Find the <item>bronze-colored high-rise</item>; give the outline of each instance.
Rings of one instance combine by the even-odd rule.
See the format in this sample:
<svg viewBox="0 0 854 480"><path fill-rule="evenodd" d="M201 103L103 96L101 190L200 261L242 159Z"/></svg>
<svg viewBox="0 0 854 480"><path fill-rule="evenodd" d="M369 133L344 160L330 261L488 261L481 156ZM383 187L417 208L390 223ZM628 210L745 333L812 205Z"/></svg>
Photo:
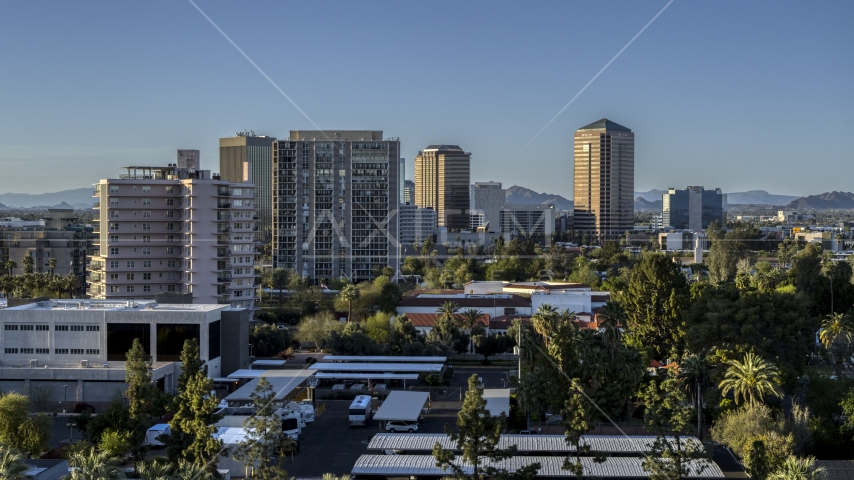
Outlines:
<svg viewBox="0 0 854 480"><path fill-rule="evenodd" d="M464 230L469 228L470 178L470 164L471 154L454 145L430 145L415 157L415 204L421 208L433 208L437 213L438 226L456 230Z"/></svg>
<svg viewBox="0 0 854 480"><path fill-rule="evenodd" d="M633 229L634 217L634 135L630 129L604 118L577 130L574 137L574 219L575 229L596 236L599 240L614 239Z"/></svg>

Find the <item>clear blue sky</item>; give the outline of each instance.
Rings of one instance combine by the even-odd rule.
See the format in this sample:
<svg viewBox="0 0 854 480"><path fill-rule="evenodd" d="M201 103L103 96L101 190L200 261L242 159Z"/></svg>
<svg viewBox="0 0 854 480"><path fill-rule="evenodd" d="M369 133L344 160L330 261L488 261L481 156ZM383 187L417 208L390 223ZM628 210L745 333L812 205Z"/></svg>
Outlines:
<svg viewBox="0 0 854 480"><path fill-rule="evenodd" d="M575 129L604 116L633 129L636 136L635 190L702 185L733 191L756 189L796 195L853 189L854 157L851 140L854 129L854 1L762 2L677 0L528 148L526 143L666 4L666 0L595 2L270 2L197 0L198 5L323 129L380 129L401 139L410 179L414 154L430 143L454 143L473 153L473 181L494 180L572 197L572 136ZM218 170L218 138L243 129L280 137L292 129L313 128L186 0L133 2L4 2L0 25L0 192L35 193L81 187L118 174L122 164L168 164L178 148L200 148L204 168Z"/></svg>

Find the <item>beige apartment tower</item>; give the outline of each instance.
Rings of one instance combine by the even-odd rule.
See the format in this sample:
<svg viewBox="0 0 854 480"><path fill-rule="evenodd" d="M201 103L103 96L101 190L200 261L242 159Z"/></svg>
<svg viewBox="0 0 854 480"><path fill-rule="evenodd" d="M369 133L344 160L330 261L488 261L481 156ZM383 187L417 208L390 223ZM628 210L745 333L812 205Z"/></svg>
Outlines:
<svg viewBox="0 0 854 480"><path fill-rule="evenodd" d="M594 235L600 240L616 239L633 229L634 217L634 135L631 130L604 118L577 130L574 137L574 224L576 230Z"/></svg>
<svg viewBox="0 0 854 480"><path fill-rule="evenodd" d="M198 151L179 151L178 163L162 167L134 166L124 167L127 172L114 179L104 179L95 185L94 196L98 198L94 252L87 265L90 297L94 299L115 300L137 300L154 299L157 294L191 294L193 303L208 304L227 304L241 308L254 308L256 274L254 270L256 226L254 184L247 182L229 182L210 175L209 170L199 170Z"/></svg>
<svg viewBox="0 0 854 480"><path fill-rule="evenodd" d="M251 131L238 132L235 137L219 138L219 171L221 179L231 182L242 182L244 178L244 164L249 163L249 179L255 186L255 207L258 214L259 240L266 242L270 242L272 238L272 207L273 203L272 182L273 162L272 147L277 138L266 136L257 136Z"/></svg>
<svg viewBox="0 0 854 480"><path fill-rule="evenodd" d="M463 151L458 145L430 145L415 157L415 204L420 208L432 208L437 212L438 226L454 230L465 230L469 228L470 178L470 169L471 153Z"/></svg>

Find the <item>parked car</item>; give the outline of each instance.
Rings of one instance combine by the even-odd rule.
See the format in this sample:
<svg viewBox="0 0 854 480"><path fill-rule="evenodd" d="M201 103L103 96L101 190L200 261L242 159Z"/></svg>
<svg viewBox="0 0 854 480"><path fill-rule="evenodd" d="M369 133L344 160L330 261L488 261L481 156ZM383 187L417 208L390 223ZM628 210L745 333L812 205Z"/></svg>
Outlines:
<svg viewBox="0 0 854 480"><path fill-rule="evenodd" d="M408 422L404 421L389 421L386 425L386 430L391 433L402 432L415 433L418 429L417 423Z"/></svg>

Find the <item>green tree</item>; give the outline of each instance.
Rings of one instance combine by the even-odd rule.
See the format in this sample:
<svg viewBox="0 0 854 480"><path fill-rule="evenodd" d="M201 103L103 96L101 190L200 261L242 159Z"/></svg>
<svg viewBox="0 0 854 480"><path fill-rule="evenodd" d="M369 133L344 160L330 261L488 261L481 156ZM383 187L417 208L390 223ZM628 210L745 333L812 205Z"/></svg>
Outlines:
<svg viewBox="0 0 854 480"><path fill-rule="evenodd" d="M57 265L57 261L55 257L51 257L48 262L48 264L50 269L50 273L52 276Z"/></svg>
<svg viewBox="0 0 854 480"><path fill-rule="evenodd" d="M597 453L591 451L589 445L582 444L581 440L583 435L590 431L594 417L585 406L586 402L581 393L583 389L577 378L571 380L571 387L561 412L562 418L561 424L565 427L565 442L574 449L574 460L571 455L564 460L563 468L575 474L578 480L582 480L584 476L584 470L581 457L594 455L594 461L604 461L604 457L600 457Z"/></svg>
<svg viewBox="0 0 854 480"><path fill-rule="evenodd" d="M10 276L2 276L0 279L0 290L7 299L11 298L14 292L17 287L17 282L15 278Z"/></svg>
<svg viewBox="0 0 854 480"><path fill-rule="evenodd" d="M70 466L74 467L68 480L124 480L126 477L123 470L119 465L117 459L111 456L109 452L97 452L93 447L87 452L79 452L70 457L68 460Z"/></svg>
<svg viewBox="0 0 854 480"><path fill-rule="evenodd" d="M447 356L453 352L462 353L466 351L469 341L468 336L460 331L455 320L444 315L440 315L431 331L426 334L426 342L434 348L441 354Z"/></svg>
<svg viewBox="0 0 854 480"><path fill-rule="evenodd" d="M504 449L498 448L498 442L506 424L506 418L503 412L499 417L493 417L487 409L482 390L478 386L477 375L472 375L468 381L468 389L461 409L458 415L456 432L448 426L445 427L445 432L461 454L462 458L472 466L473 470L469 473L456 463L454 450L442 448L438 441L432 450L438 467L452 470L457 477L466 477L478 480L499 475L507 475L507 471L502 471L494 467L494 462L509 458L517 451L515 446ZM516 474L536 474L540 467L538 462Z"/></svg>
<svg viewBox="0 0 854 480"><path fill-rule="evenodd" d="M659 382L650 382L644 394L644 403L646 407L644 418L647 429L656 435L656 439L651 446L649 455L645 457L643 464L645 469L649 471L651 480L677 480L701 474L706 468L706 463L698 463L697 460L704 459L710 460L710 454L701 443L694 441L692 437L685 437L682 433L691 423L693 414L690 407L686 406L686 398L677 378L671 377Z"/></svg>
<svg viewBox="0 0 854 480"><path fill-rule="evenodd" d="M344 330L341 322L334 318L331 312L321 312L321 313L305 318L300 322L295 336L298 341L304 343L313 343L319 349L325 348L329 341L333 332Z"/></svg>
<svg viewBox="0 0 854 480"><path fill-rule="evenodd" d="M703 401L703 394L710 381L710 374L711 366L704 356L697 354L689 354L684 357L680 366L678 374L684 388L691 398L697 411L697 427L696 434L698 438L703 439L702 419Z"/></svg>
<svg viewBox="0 0 854 480"><path fill-rule="evenodd" d="M791 455L780 468L772 473L769 477L770 480L822 480L828 476L825 468L821 466L815 466L815 457L798 458Z"/></svg>
<svg viewBox="0 0 854 480"><path fill-rule="evenodd" d="M0 443L4 443L11 447L38 457L47 451L47 445L52 426L51 420L44 414L29 416L29 412L31 404L28 397L15 392L0 395Z"/></svg>
<svg viewBox="0 0 854 480"><path fill-rule="evenodd" d="M110 429L106 429L101 436L98 447L100 451L107 452L112 457L117 458L121 458L131 450L131 441L132 433L126 430Z"/></svg>
<svg viewBox="0 0 854 480"><path fill-rule="evenodd" d="M359 299L360 292L353 283L348 285L344 286L340 292L340 298L348 303L348 312L347 321L350 322L352 317L352 305L353 301Z"/></svg>
<svg viewBox="0 0 854 480"><path fill-rule="evenodd" d="M292 343L289 329L278 328L274 325L268 324L258 324L251 328L250 335L250 342L253 346L253 352L256 357L273 357L290 348Z"/></svg>
<svg viewBox="0 0 854 480"><path fill-rule="evenodd" d="M854 339L854 324L848 316L838 313L834 313L827 316L822 323L822 328L819 333L820 340L830 354L834 357L835 363L835 373L840 377L843 373L843 366L846 359L851 357L852 353L852 339Z"/></svg>
<svg viewBox="0 0 854 480"><path fill-rule="evenodd" d="M12 277L13 273L13 270L17 268L19 268L18 267L17 263L13 260L9 260L5 262L5 267L8 272L8 276Z"/></svg>
<svg viewBox="0 0 854 480"><path fill-rule="evenodd" d="M779 374L777 367L749 351L744 357L743 361L731 360L724 379L720 382L719 386L722 395L726 395L729 391L733 391L736 404L740 398L748 400L751 406L755 406L757 401L763 401L764 395L768 394L781 397Z"/></svg>
<svg viewBox="0 0 854 480"><path fill-rule="evenodd" d="M389 333L388 348L389 353L393 355L403 355L412 356L425 355L427 349L424 336L414 327L406 315L401 315L396 317L392 323Z"/></svg>
<svg viewBox="0 0 854 480"><path fill-rule="evenodd" d="M129 428L133 434L132 443L135 457L139 458L144 451L143 440L152 416L160 414L160 403L162 399L162 393L152 382L152 360L144 350L139 338L134 338L131 350L126 353L126 380L128 387L124 394L128 401Z"/></svg>
<svg viewBox="0 0 854 480"><path fill-rule="evenodd" d="M618 297L625 309L627 322L634 345L644 346L657 358L663 358L673 350L681 347L684 334L684 328L681 318L682 310L687 306L688 290L685 278L676 266L664 255L657 253L645 254L634 267L627 292Z"/></svg>
<svg viewBox="0 0 854 480"><path fill-rule="evenodd" d="M242 461L253 468L255 477L265 480L288 477L280 463L283 457L280 453L282 430L282 421L275 413L273 405L276 395L266 377L261 376L257 385L250 397L255 409L255 414L245 420L244 425L247 435L244 441L240 443L234 456L238 460Z"/></svg>
<svg viewBox="0 0 854 480"><path fill-rule="evenodd" d="M475 308L470 308L462 311L461 318L462 325L466 330L467 333L471 338L472 334L472 329L480 323L480 319L483 314L479 309Z"/></svg>
<svg viewBox="0 0 854 480"><path fill-rule="evenodd" d="M136 468L142 480L171 480L174 478L173 471L173 467L170 463L161 461L156 459L137 463Z"/></svg>
<svg viewBox="0 0 854 480"><path fill-rule="evenodd" d="M217 433L216 422L220 420L221 416L214 413L218 408L219 400L209 393L213 390L213 380L207 376L207 365L197 371L194 376L188 380L185 390L180 392L177 403L178 408L170 423L170 430L184 439L183 445L182 458L206 470L210 473L214 473L218 459L222 452L223 442L213 436Z"/></svg>
<svg viewBox="0 0 854 480"><path fill-rule="evenodd" d="M379 344L388 344L391 321L391 314L383 312L379 312L368 318L364 323L364 329L368 336L374 341Z"/></svg>
<svg viewBox="0 0 854 480"><path fill-rule="evenodd" d="M270 281L271 289L274 289L278 291L278 304L281 308L283 290L289 286L292 278L291 272L283 268L274 268L270 275Z"/></svg>
<svg viewBox="0 0 854 480"><path fill-rule="evenodd" d="M24 269L24 273L29 274L34 274L34 258L30 255L24 255L22 261Z"/></svg>
<svg viewBox="0 0 854 480"><path fill-rule="evenodd" d="M537 373L531 372L527 372L520 378L516 391L516 396L519 408L526 415L526 428L530 428L530 423L531 415L535 414L538 418L543 419L546 412L546 394L543 381Z"/></svg>
<svg viewBox="0 0 854 480"><path fill-rule="evenodd" d="M201 358L198 341L195 339L186 339L183 345L180 357L181 361L181 373L178 377L177 382L177 388L179 392L185 390L189 379L195 376L197 372L201 371L205 363Z"/></svg>
<svg viewBox="0 0 854 480"><path fill-rule="evenodd" d="M460 306L456 303L451 301L447 301L442 304L437 310L440 318L447 320L454 323L458 323L457 314L460 310Z"/></svg>
<svg viewBox="0 0 854 480"><path fill-rule="evenodd" d="M7 480L26 480L30 477L24 474L29 470L29 466L24 462L25 458L18 450L4 443L0 443L0 478Z"/></svg>

